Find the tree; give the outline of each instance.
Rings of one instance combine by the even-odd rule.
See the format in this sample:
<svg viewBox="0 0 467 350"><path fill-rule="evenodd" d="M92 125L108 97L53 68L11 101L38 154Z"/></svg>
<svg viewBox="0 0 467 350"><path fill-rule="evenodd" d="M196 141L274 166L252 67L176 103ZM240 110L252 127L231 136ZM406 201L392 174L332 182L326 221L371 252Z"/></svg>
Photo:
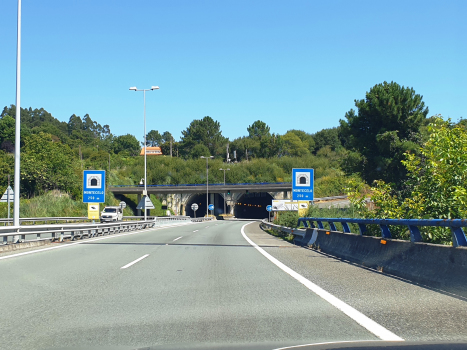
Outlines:
<svg viewBox="0 0 467 350"><path fill-rule="evenodd" d="M251 125L247 128L248 133L250 138L256 139L255 138L262 140L261 139L264 137L270 136L270 127L265 123L259 120L257 120Z"/></svg>
<svg viewBox="0 0 467 350"><path fill-rule="evenodd" d="M122 152L125 152L130 155L135 156L133 155L138 155L140 152L140 146L138 141L134 136L130 134L125 134L127 135L122 135L115 138L113 142L113 149L114 153L118 154Z"/></svg>
<svg viewBox="0 0 467 350"><path fill-rule="evenodd" d="M210 154L210 152L208 148L203 144L197 144L192 150L190 154L190 157L194 159L200 158L202 156L209 156Z"/></svg>
<svg viewBox="0 0 467 350"><path fill-rule="evenodd" d="M453 125L448 121L444 121L441 117L437 117L428 127L428 140L420 147L419 152L405 152L405 161L401 161L408 171L407 192L406 197L401 197L393 187L383 181L375 181L375 186L371 189L373 201L376 207L374 211L367 211L364 202L364 197L350 193L351 200L359 210L359 214L364 217L383 218L436 219L464 219L467 215L467 134L462 125ZM426 242L450 244L452 234L449 229L445 229L438 227L424 228L419 229ZM408 238L407 228L402 228L398 231L395 227L395 238Z"/></svg>
<svg viewBox="0 0 467 350"><path fill-rule="evenodd" d="M30 196L42 193L48 190L57 189L75 194L79 193L76 189L79 185L79 180L74 169L76 163L72 152L68 145L64 145L59 141L54 141L52 135L43 133L30 135L25 141L25 144L22 150L21 169L21 181L24 188Z"/></svg>
<svg viewBox="0 0 467 350"><path fill-rule="evenodd" d="M416 94L413 88L406 88L394 82L389 83L385 82L372 87L364 99L354 101L358 111L357 115L353 109L345 114L346 121L340 119L342 137L346 139L346 147L361 154L362 162L358 168L364 179L369 183L377 179L395 183L400 187L406 176L406 171L401 162L404 158L404 153L409 150L415 151L418 149L417 144L419 128L424 122L428 113L428 108L426 108L421 95Z"/></svg>
<svg viewBox="0 0 467 350"><path fill-rule="evenodd" d="M303 156L309 154L308 144L303 143L297 135L293 132L290 131L281 137L282 141L282 145L283 155L294 156L299 156L297 157Z"/></svg>
<svg viewBox="0 0 467 350"><path fill-rule="evenodd" d="M227 143L227 138L223 137L220 128L220 124L218 121L214 121L211 117L207 116L200 120L193 120L185 131L182 131L182 136L180 148L185 157L189 157L194 147L200 143L206 146L209 150L211 155L215 155L218 147Z"/></svg>
<svg viewBox="0 0 467 350"><path fill-rule="evenodd" d="M309 134L304 131L300 130L292 129L293 130L289 130L288 133L293 133L300 138L301 141L306 145L309 152L313 152L315 148L315 141L312 135Z"/></svg>
<svg viewBox="0 0 467 350"><path fill-rule="evenodd" d="M341 146L341 141L340 143L339 137L338 128L330 128L324 129L319 131L312 135L315 145L315 153L324 147L329 146L333 150L335 150Z"/></svg>
<svg viewBox="0 0 467 350"><path fill-rule="evenodd" d="M5 141L9 141L13 143L14 143L15 139L15 119L8 115L4 115L0 120L0 143L2 143Z"/></svg>
<svg viewBox="0 0 467 350"><path fill-rule="evenodd" d="M168 131L166 131L162 134L161 138L162 136L162 142L165 143L172 141L174 141L172 134Z"/></svg>
<svg viewBox="0 0 467 350"><path fill-rule="evenodd" d="M162 137L158 131L156 130L152 130L147 134L146 138L147 146L152 146L150 147L159 146L162 142Z"/></svg>
<svg viewBox="0 0 467 350"><path fill-rule="evenodd" d="M270 158L279 156L281 154L283 146L283 141L281 136L273 133L272 135L263 137L260 142L260 148L258 154L259 157L266 158Z"/></svg>

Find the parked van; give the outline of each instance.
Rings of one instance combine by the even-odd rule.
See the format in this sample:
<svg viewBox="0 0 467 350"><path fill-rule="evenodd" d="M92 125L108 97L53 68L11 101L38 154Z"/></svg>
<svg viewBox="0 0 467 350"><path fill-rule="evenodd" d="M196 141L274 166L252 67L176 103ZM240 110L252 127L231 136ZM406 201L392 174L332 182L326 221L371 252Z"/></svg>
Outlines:
<svg viewBox="0 0 467 350"><path fill-rule="evenodd" d="M121 207L119 206L106 206L101 213L101 215L100 219L101 223L106 222L116 221L120 221L123 220L123 212Z"/></svg>

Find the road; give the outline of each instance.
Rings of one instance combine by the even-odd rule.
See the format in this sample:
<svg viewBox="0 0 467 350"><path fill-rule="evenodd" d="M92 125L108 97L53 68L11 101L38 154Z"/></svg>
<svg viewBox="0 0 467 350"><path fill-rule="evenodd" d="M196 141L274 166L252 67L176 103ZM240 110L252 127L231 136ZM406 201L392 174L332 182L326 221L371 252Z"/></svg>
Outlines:
<svg viewBox="0 0 467 350"><path fill-rule="evenodd" d="M101 346L138 347L171 344L191 344L203 348L203 344L258 344L268 348L309 343L364 340L377 340L392 335L408 340L467 340L467 301L365 269L304 248L297 247L262 232L256 223L217 221L153 229L135 233L127 233L50 246L48 250L33 250L21 255L0 256L0 294L3 304L0 313L0 349L38 349ZM336 301L318 296L313 286L322 289L345 306L336 307ZM359 322L358 315L369 317Z"/></svg>

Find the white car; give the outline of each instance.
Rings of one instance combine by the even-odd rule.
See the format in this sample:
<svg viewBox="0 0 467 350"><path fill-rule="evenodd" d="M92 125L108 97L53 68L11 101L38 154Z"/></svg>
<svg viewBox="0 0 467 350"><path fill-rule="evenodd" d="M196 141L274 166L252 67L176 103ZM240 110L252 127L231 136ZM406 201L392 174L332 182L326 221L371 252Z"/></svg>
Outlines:
<svg viewBox="0 0 467 350"><path fill-rule="evenodd" d="M100 219L101 223L106 222L116 221L120 221L123 220L123 211L121 207L117 206L106 206L101 213Z"/></svg>

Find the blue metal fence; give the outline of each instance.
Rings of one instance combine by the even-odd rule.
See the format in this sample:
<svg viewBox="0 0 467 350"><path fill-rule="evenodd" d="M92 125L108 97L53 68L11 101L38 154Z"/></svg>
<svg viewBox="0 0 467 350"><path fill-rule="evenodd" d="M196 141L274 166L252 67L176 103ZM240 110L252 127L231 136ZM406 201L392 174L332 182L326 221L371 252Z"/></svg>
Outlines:
<svg viewBox="0 0 467 350"><path fill-rule="evenodd" d="M361 235L367 230L366 225L370 225L372 224L379 225L383 238L392 238L389 226L407 226L410 232L410 237L412 242L422 242L422 237L418 228L422 226L437 227L447 227L451 229L452 234L453 246L467 246L467 238L462 228L467 226L467 219L454 219L450 220L438 219L365 219L343 218L312 218L304 217L298 219L298 227L302 222L305 227L309 227L316 228L314 222L316 222L319 229L324 229L323 222L327 222L329 224L331 231L337 231L335 223L341 223L345 233L351 233L349 225L350 223L357 224Z"/></svg>

